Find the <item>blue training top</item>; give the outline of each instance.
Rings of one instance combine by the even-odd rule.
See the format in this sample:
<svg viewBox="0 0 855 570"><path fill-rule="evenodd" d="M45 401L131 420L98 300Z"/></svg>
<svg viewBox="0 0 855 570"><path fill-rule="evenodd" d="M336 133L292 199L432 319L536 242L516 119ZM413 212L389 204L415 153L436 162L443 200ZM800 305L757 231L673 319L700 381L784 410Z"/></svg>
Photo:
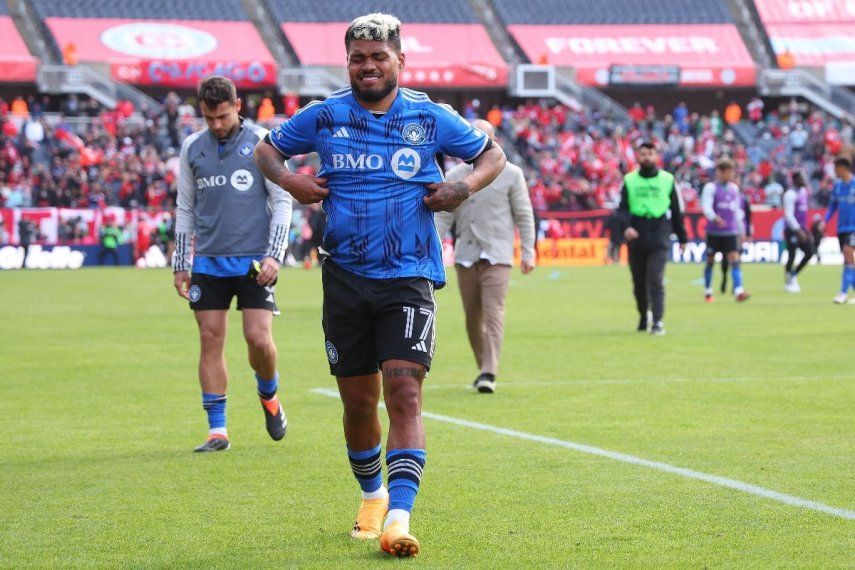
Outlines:
<svg viewBox="0 0 855 570"><path fill-rule="evenodd" d="M837 180L834 185L825 219L826 224L832 218L835 212L839 211L838 226L838 233L851 232L855 232L855 178L852 178L848 183L841 180Z"/></svg>

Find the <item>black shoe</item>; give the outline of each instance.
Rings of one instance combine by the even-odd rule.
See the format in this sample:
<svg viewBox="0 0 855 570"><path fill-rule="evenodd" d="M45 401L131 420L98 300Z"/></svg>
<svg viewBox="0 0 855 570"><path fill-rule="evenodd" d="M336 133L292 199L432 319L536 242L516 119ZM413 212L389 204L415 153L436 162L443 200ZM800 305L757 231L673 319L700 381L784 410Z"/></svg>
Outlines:
<svg viewBox="0 0 855 570"><path fill-rule="evenodd" d="M664 336L666 333L663 322L662 321L658 321L653 324L650 331L650 334L658 336Z"/></svg>
<svg viewBox="0 0 855 570"><path fill-rule="evenodd" d="M266 428L271 438L276 441L280 440L285 436L287 427L287 420L277 395L275 394L267 400L259 395L265 416L266 424Z"/></svg>
<svg viewBox="0 0 855 570"><path fill-rule="evenodd" d="M640 318L639 323L637 329L638 332L647 332L648 328L648 320L646 316Z"/></svg>
<svg viewBox="0 0 855 570"><path fill-rule="evenodd" d="M194 450L194 452L211 452L227 450L230 448L230 442L226 437L220 436L211 436L204 444L197 446Z"/></svg>
<svg viewBox="0 0 855 570"><path fill-rule="evenodd" d="M481 393L494 393L496 385L496 380L493 374L483 373L477 377L473 384L476 390Z"/></svg>

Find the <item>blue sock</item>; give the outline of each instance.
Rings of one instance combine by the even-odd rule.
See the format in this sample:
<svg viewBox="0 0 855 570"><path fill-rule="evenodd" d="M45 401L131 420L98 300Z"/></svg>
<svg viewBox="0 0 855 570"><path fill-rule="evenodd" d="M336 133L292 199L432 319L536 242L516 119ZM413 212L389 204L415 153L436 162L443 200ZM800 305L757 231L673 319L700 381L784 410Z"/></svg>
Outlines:
<svg viewBox="0 0 855 570"><path fill-rule="evenodd" d="M226 395L213 394L202 392L202 406L207 414L209 426L209 433L217 433L226 434L226 403L227 399Z"/></svg>
<svg viewBox="0 0 855 570"><path fill-rule="evenodd" d="M710 290L713 276L713 267L714 267L712 263L707 263L704 270L704 278L705 288Z"/></svg>
<svg viewBox="0 0 855 570"><path fill-rule="evenodd" d="M844 266L841 289L841 293L848 293L849 288L851 287L855 288L855 265L850 265L848 264Z"/></svg>
<svg viewBox="0 0 855 570"><path fill-rule="evenodd" d="M255 374L259 394L262 398L267 399L271 398L276 393L278 386L279 373L277 371L272 380L264 380L257 374Z"/></svg>
<svg viewBox="0 0 855 570"><path fill-rule="evenodd" d="M382 477L381 444L375 447L364 451L353 451L349 449L347 451L352 470L363 492L370 493L378 490L382 485Z"/></svg>
<svg viewBox="0 0 855 570"><path fill-rule="evenodd" d="M732 264L732 270L733 282L734 290L738 290L742 289L743 285L743 278L741 268L741 264L738 262Z"/></svg>
<svg viewBox="0 0 855 570"><path fill-rule="evenodd" d="M388 483L390 499L389 510L400 509L408 512L412 511L414 503L419 487L425 463L426 453L424 449L396 449L387 452L386 457L388 472Z"/></svg>

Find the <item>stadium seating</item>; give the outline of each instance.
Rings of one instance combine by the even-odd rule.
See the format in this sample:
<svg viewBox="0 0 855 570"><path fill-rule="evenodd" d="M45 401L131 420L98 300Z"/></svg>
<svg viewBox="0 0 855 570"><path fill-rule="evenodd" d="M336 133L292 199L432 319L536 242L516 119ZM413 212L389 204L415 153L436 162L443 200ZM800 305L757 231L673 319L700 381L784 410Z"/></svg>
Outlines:
<svg viewBox="0 0 855 570"><path fill-rule="evenodd" d="M37 12L44 18L106 18L202 20L243 21L249 19L240 0L139 0L32 0Z"/></svg>
<svg viewBox="0 0 855 570"><path fill-rule="evenodd" d="M562 24L571 25L596 24L711 24L732 22L725 0L666 0L655 2L648 2L641 0L600 0L592 2L581 0L527 0L523 2L516 0L493 0L500 17L506 25L517 24L548 25Z"/></svg>
<svg viewBox="0 0 855 570"><path fill-rule="evenodd" d="M392 13L405 23L456 23L471 24L477 21L469 6L468 2L456 0L438 0L427 2L418 2L410 0L400 0L391 2L386 0L267 0L270 9L279 22L349 22L358 16L374 12Z"/></svg>

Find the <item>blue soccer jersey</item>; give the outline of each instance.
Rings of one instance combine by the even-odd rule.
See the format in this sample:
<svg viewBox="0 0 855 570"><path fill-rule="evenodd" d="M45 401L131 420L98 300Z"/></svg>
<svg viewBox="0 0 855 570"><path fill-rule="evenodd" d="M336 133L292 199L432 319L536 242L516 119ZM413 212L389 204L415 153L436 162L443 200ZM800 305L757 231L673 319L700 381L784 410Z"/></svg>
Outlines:
<svg viewBox="0 0 855 570"><path fill-rule="evenodd" d="M834 185L825 219L827 223L833 216L835 212L839 212L838 225L838 233L842 233L855 232L855 177L847 183L842 180L837 180Z"/></svg>
<svg viewBox="0 0 855 570"><path fill-rule="evenodd" d="M370 278L424 277L440 285L446 283L440 241L435 227L432 213L423 202L427 184L443 181L443 176L435 157L440 153L470 161L480 155L490 140L450 108L433 102L425 94L402 88L387 113L377 117L359 104L348 88L334 93L324 101L310 103L290 119L271 132L271 141L278 150L287 156L317 152L322 163L318 176L328 179L329 195L323 203L327 218L324 246L336 264L353 273Z"/></svg>

